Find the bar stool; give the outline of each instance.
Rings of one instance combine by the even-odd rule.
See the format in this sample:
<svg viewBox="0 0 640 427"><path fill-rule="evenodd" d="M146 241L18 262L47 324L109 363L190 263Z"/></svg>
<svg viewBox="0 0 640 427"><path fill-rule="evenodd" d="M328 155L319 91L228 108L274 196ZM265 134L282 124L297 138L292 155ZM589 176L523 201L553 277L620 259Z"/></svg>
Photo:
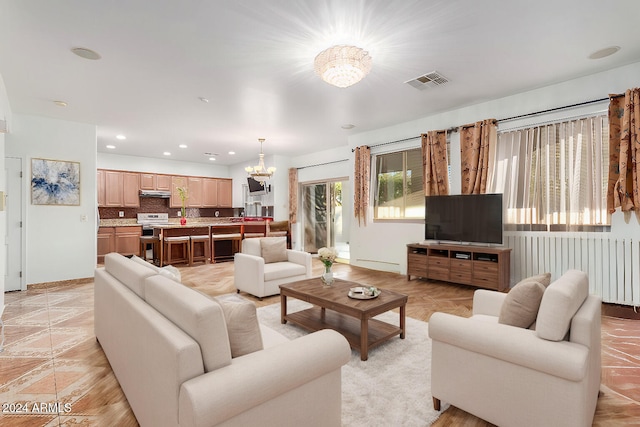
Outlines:
<svg viewBox="0 0 640 427"><path fill-rule="evenodd" d="M243 234L243 238L258 238L266 236L266 224L252 224L246 223L248 224L244 224Z"/></svg>
<svg viewBox="0 0 640 427"><path fill-rule="evenodd" d="M206 263L208 262L211 247L209 235L191 235L190 240L189 265L191 266L195 262L202 261ZM196 255L196 250L198 245L202 245L202 255Z"/></svg>
<svg viewBox="0 0 640 427"><path fill-rule="evenodd" d="M147 261L147 247L150 243L152 246L152 255L151 260L153 264L157 260L159 260L160 248L160 240L158 236L140 236L140 257Z"/></svg>
<svg viewBox="0 0 640 427"><path fill-rule="evenodd" d="M212 232L211 237L211 262L215 263L216 259L215 250L215 245L216 241L231 241L231 255L218 256L218 258L227 257L232 258L235 253L241 251L242 243L242 229L241 225L231 225L229 226L216 226L211 228Z"/></svg>
<svg viewBox="0 0 640 427"><path fill-rule="evenodd" d="M172 236L164 238L164 252L166 256L166 264L171 265L173 260L174 263L188 263L190 258L190 252L189 248L190 236ZM182 258L172 259L174 245L178 245L182 246Z"/></svg>

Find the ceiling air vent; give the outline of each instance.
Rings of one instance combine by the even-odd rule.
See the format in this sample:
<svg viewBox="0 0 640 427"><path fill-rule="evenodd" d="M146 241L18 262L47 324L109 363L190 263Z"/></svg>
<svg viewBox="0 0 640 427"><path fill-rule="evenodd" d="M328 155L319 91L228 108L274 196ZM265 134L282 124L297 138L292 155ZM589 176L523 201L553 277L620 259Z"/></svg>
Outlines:
<svg viewBox="0 0 640 427"><path fill-rule="evenodd" d="M411 80L404 82L418 89L423 90L434 87L443 85L449 81L449 80L437 71L433 71L428 73Z"/></svg>

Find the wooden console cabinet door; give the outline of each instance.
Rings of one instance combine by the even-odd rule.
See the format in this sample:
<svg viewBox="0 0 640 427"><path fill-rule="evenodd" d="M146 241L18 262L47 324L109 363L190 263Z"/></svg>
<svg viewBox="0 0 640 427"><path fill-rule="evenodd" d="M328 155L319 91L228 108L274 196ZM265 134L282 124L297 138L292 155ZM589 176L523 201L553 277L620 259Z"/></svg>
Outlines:
<svg viewBox="0 0 640 427"><path fill-rule="evenodd" d="M217 179L218 187L217 191L218 195L218 207L232 207L232 179Z"/></svg>

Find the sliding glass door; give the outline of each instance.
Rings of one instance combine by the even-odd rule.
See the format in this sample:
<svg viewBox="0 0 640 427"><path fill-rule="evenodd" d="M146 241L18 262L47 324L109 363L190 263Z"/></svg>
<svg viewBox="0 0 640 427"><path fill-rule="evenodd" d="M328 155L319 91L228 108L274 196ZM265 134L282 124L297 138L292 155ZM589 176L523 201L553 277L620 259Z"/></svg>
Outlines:
<svg viewBox="0 0 640 427"><path fill-rule="evenodd" d="M348 208L342 203L349 201L347 181L332 181L302 184L303 228L303 250L316 254L321 247L335 247L338 251L340 258L349 259L349 248L348 223L350 216L344 211Z"/></svg>

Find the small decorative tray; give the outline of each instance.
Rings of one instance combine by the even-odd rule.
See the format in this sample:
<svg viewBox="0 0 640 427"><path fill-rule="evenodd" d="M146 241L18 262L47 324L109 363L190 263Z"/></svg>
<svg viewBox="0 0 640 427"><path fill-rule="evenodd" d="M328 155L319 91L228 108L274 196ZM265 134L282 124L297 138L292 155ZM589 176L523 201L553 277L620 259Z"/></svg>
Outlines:
<svg viewBox="0 0 640 427"><path fill-rule="evenodd" d="M380 290L374 287L355 287L349 289L348 296L351 298L364 300L371 299L375 298L379 296L381 292Z"/></svg>

